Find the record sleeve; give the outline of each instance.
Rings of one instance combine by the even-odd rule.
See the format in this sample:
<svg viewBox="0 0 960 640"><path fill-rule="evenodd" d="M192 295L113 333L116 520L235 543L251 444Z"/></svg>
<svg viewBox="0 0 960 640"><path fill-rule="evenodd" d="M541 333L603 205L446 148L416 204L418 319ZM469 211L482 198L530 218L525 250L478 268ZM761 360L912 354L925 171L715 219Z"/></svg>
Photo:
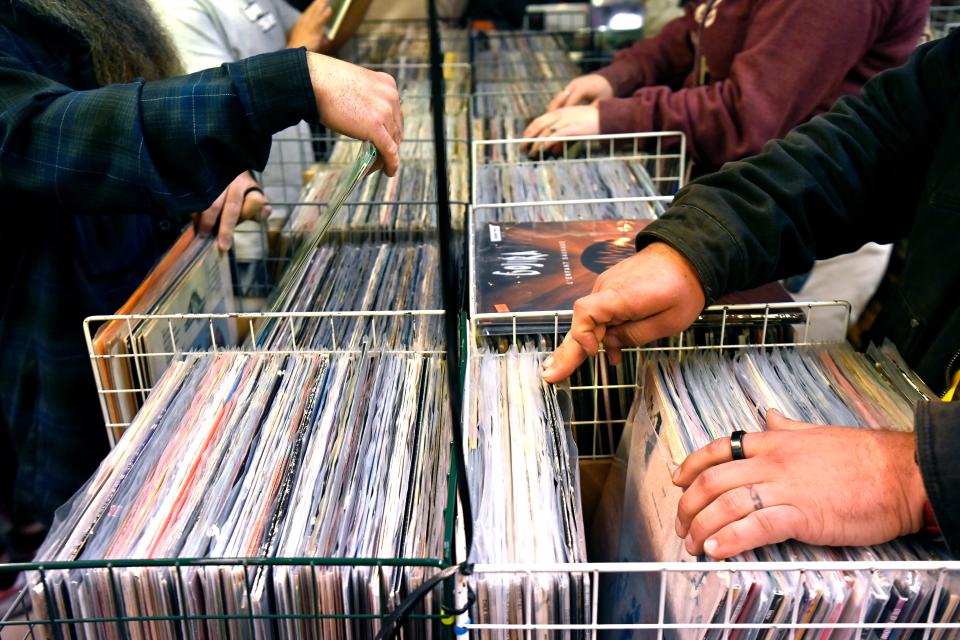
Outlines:
<svg viewBox="0 0 960 640"><path fill-rule="evenodd" d="M530 311L554 312L572 309L575 300L589 294L598 275L622 260L635 254L634 242L637 233L649 220L579 220L566 222L521 223L478 223L475 230L476 272L476 305L478 313L506 313ZM503 330L497 331L495 322L490 328L491 334L510 329L511 322L499 322Z"/></svg>

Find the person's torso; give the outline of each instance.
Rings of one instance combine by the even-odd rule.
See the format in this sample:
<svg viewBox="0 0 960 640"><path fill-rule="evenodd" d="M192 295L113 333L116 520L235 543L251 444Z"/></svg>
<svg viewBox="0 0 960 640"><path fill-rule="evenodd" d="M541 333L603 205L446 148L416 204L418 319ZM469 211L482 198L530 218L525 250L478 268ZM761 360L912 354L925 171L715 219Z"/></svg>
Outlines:
<svg viewBox="0 0 960 640"><path fill-rule="evenodd" d="M950 115L932 160L918 205L915 218L907 239L906 256L897 286L881 301L881 309L870 335L872 339L890 338L928 384L939 392L945 389L952 373L960 366L960 260L956 254L960 235L960 156L956 153L960 145L960 103Z"/></svg>
<svg viewBox="0 0 960 640"><path fill-rule="evenodd" d="M755 24L758 9L768 0L700 0L693 9L696 27L691 34L691 45L695 52L694 66L684 81L684 87L700 86L730 78L736 55L743 51L750 29L764 28L764 24ZM919 43L919 30L914 38L910 29L903 30L898 21L915 18L922 10L899 11L899 7L909 5L910 0L896 0L885 4L890 6L889 11L880 11L870 20L864 17L863 29L870 32L869 45L855 65L845 71L842 82L831 86L803 87L802 91L816 91L820 93L817 107L800 121L790 125L788 129L831 107L836 100L844 95L858 93L864 83L882 70L902 64L911 50ZM805 55L802 51L784 51L783 55L798 56ZM802 31L811 27L798 23L795 28ZM811 33L810 38L821 37L816 33ZM850 11L857 11L852 5Z"/></svg>
<svg viewBox="0 0 960 640"><path fill-rule="evenodd" d="M78 214L40 193L18 191L0 180L0 196L8 213L4 220L2 266L6 279L0 292L0 348L15 344L21 352L31 343L46 352L84 351L81 329L84 316L114 312L130 294L175 235L171 220L136 211L135 203L127 215ZM79 91L97 88L88 47L78 37L59 25L12 8L0 3L0 48L26 69Z"/></svg>

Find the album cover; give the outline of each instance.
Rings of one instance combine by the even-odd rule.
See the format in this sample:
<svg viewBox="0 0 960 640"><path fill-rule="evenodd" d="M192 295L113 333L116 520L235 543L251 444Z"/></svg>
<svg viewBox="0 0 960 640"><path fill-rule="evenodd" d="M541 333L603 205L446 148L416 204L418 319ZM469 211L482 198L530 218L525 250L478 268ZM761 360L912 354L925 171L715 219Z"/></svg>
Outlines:
<svg viewBox="0 0 960 640"><path fill-rule="evenodd" d="M650 220L578 220L565 222L519 223L485 223L477 226L475 239L476 255L476 312L481 313L505 313L535 311L552 312L572 309L575 300L589 294L598 275L636 252L634 243L637 232Z"/></svg>

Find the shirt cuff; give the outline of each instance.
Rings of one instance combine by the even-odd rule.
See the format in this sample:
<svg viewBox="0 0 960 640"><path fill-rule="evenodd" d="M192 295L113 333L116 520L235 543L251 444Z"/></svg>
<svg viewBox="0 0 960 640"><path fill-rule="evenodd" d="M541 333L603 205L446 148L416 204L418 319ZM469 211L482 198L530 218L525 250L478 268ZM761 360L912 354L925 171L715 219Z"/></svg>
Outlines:
<svg viewBox="0 0 960 640"><path fill-rule="evenodd" d="M613 90L614 96L627 96L631 94L635 88L641 84L638 80L636 70L631 68L630 65L615 61L613 63L594 72L592 72L603 77L609 82Z"/></svg>
<svg viewBox="0 0 960 640"><path fill-rule="evenodd" d="M306 49L298 48L263 54L225 65L239 90L243 102L254 127L260 133L273 134L296 124L303 120L314 123L319 120L315 96L310 78Z"/></svg>
<svg viewBox="0 0 960 640"><path fill-rule="evenodd" d="M663 217L647 226L637 235L636 246L638 251L657 241L664 242L679 252L694 266L704 290L707 305L713 304L718 298L729 292L728 279L719 274L730 273L731 266L742 259L742 249L727 228L710 214L698 208L687 205L672 206Z"/></svg>
<svg viewBox="0 0 960 640"><path fill-rule="evenodd" d="M915 429L918 460L927 495L937 522L948 546L954 554L960 552L960 511L957 497L960 493L960 469L956 463L960 450L960 403L953 402L918 402L915 412Z"/></svg>
<svg viewBox="0 0 960 640"><path fill-rule="evenodd" d="M652 115L649 109L645 109L638 98L609 98L598 102L599 126L601 134L639 133L653 131Z"/></svg>

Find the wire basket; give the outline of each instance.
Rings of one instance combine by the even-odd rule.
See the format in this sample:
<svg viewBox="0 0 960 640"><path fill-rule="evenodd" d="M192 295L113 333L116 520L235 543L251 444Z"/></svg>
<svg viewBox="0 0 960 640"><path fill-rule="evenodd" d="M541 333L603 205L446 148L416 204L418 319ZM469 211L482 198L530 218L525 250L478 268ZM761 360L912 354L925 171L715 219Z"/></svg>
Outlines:
<svg viewBox="0 0 960 640"><path fill-rule="evenodd" d="M597 562L552 564L508 563L473 564L460 579L459 602L465 608L475 607L474 589L480 581L496 577L517 584L516 605L520 620L493 620L462 615L460 627L481 638L518 637L569 638L679 638L684 639L750 637L817 637L821 632L832 631L835 637L893 637L902 634L916 638L939 638L960 627L952 618L960 570L960 563L951 560L895 561L880 559L875 561L693 562ZM643 358L663 352L681 358L690 353L711 350L735 352L747 349L793 348L842 342L843 318L849 316L849 304L842 302L718 306L707 308L691 329L677 337L624 352L625 378L604 377L603 371L610 371L604 351L587 361L571 381L575 419L570 423L580 454L581 484L593 464L608 462L612 478L619 458L606 446L608 438L614 442L627 425L627 415L612 416L604 412L610 398L625 398L626 407L639 387L637 381ZM759 573L803 590L806 576L829 575L852 581L868 581L879 576L899 579L908 576L923 584L923 619L912 622L870 622L862 612L856 621L817 623L804 618L799 591L786 594L794 604L776 620L762 623L738 623L733 590L710 592L717 597L717 616L698 615L696 594L703 593L704 585L731 585L742 577ZM562 326L569 312L481 315L471 319L468 346L470 359L480 357L480 346L493 344L501 352L530 338L517 328L532 318L555 328L539 336L539 347L546 353L563 338ZM531 622L542 602L536 585L558 574L590 584L585 622L572 624L552 620ZM482 323L493 319L513 325L513 332L495 339L483 335ZM469 376L465 384L466 407L478 390ZM589 502L591 490L584 489L584 510L599 508ZM642 495L658 491L653 484L636 487ZM602 538L604 527L593 525L594 534ZM619 535L620 526L609 522L606 527ZM582 446L592 442L602 447Z"/></svg>

